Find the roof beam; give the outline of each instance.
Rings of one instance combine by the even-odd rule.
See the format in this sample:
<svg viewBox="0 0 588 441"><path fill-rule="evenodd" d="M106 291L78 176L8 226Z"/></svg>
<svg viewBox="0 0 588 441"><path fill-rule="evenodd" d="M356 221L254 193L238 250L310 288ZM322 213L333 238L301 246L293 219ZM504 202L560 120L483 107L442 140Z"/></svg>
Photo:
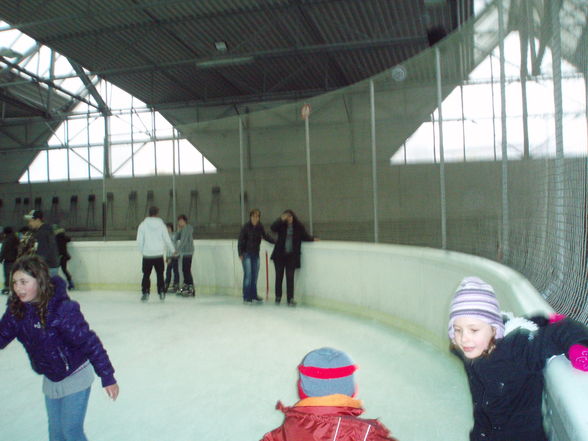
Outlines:
<svg viewBox="0 0 588 441"><path fill-rule="evenodd" d="M31 72L15 63L9 61L3 57L0 57L0 62L4 63L10 67L27 76L30 77L30 80L25 82L32 83L42 83L57 90L70 97L78 101L84 102L92 107L97 107L93 103L80 96L70 92L67 90L55 84L54 80L60 79L62 78L54 77L54 79L49 79L43 78ZM76 75L70 75L65 78L73 78L78 76Z"/></svg>
<svg viewBox="0 0 588 441"><path fill-rule="evenodd" d="M330 53L350 51L360 51L372 49L383 49L402 45L413 44L418 46L427 45L426 36L412 37L375 39L325 44L309 45L300 47L282 48L238 54L239 55L207 58L189 58L175 61L156 64L148 64L123 68L104 69L88 72L90 76L96 75L107 77L172 69L190 65L195 68L208 62L223 61L222 66L229 66L233 64L240 64L246 59L261 60L265 59L290 57L295 56L309 56L324 53ZM58 75L53 79L60 80L78 77L77 73L67 75ZM209 67L200 67L200 69L209 69L215 66Z"/></svg>
<svg viewBox="0 0 588 441"><path fill-rule="evenodd" d="M76 73L98 105L98 108L103 116L111 116L111 112L105 101L103 99L93 83L85 72L82 66L73 60L69 58L67 59Z"/></svg>

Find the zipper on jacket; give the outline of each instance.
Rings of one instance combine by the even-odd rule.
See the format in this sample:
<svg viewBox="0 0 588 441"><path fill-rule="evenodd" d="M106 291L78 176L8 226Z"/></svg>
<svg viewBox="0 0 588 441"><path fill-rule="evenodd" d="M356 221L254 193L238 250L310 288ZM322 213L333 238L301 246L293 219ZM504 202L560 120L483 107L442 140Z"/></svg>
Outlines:
<svg viewBox="0 0 588 441"><path fill-rule="evenodd" d="M58 350L60 357L65 365L67 373L68 371L69 373L69 364L66 357L65 356L62 351L61 348L58 348Z"/></svg>

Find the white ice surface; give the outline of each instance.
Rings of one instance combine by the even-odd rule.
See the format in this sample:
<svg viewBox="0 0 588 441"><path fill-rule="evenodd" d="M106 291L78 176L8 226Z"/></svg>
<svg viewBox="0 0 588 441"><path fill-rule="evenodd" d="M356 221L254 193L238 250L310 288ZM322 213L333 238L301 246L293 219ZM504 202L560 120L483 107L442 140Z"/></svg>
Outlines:
<svg viewBox="0 0 588 441"><path fill-rule="evenodd" d="M89 441L236 441L259 440L264 433L282 424L282 414L273 407L278 399L288 406L296 402L297 365L308 351L323 346L331 346L348 352L359 366L356 376L367 417L380 419L400 441L465 441L471 424L471 405L465 377L456 361L427 344L375 322L302 306L295 308L277 307L271 303L258 306L246 306L234 297L181 298L172 295L162 304L153 294L148 304L142 304L137 293L101 291L72 291L70 296L80 302L87 320L100 337L115 367L121 395L115 403L108 400L97 378L93 386L85 426ZM23 347L16 340L0 353L0 441L41 441L47 439L47 424L41 385L42 377L33 373Z"/></svg>

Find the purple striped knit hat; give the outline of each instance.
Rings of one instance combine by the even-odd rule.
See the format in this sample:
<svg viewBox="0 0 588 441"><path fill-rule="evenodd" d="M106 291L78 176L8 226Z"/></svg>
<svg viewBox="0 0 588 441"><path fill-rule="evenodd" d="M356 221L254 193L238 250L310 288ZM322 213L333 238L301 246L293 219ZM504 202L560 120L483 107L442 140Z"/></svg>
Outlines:
<svg viewBox="0 0 588 441"><path fill-rule="evenodd" d="M449 338L454 340L454 331L453 326L454 322L457 317L466 316L481 320L489 324L495 328L496 334L495 338L499 339L504 337L504 325L500 311L500 307L492 286L481 279L477 277L466 277L461 282L457 289L451 304L450 309L448 330Z"/></svg>

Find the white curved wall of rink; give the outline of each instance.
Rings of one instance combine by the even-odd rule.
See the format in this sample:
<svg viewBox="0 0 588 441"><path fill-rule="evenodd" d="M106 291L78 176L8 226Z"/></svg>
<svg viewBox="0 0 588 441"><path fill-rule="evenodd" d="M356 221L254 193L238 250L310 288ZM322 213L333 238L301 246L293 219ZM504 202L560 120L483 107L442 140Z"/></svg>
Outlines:
<svg viewBox="0 0 588 441"><path fill-rule="evenodd" d="M503 310L525 315L546 314L552 310L528 281L513 270L494 262L478 257L435 249L393 245L325 241L303 244L302 267L296 274L295 287L295 298L301 303L363 316L383 322L419 337L446 351L448 346L447 333L447 311L454 291L462 277L472 275L479 276L494 286ZM72 258L69 265L77 285L83 288L137 290L139 298L141 271L141 257L133 241L115 242L73 242L70 247ZM546 373L548 416L552 441L588 441L588 374L575 371L564 356L550 360ZM198 294L210 294L241 295L242 271L235 240L196 240L192 269ZM270 260L266 270L266 255L271 255L271 246L264 242L262 246L258 290L260 296L265 297L269 282L269 302L273 301L273 266ZM156 281L152 274L152 285Z"/></svg>

